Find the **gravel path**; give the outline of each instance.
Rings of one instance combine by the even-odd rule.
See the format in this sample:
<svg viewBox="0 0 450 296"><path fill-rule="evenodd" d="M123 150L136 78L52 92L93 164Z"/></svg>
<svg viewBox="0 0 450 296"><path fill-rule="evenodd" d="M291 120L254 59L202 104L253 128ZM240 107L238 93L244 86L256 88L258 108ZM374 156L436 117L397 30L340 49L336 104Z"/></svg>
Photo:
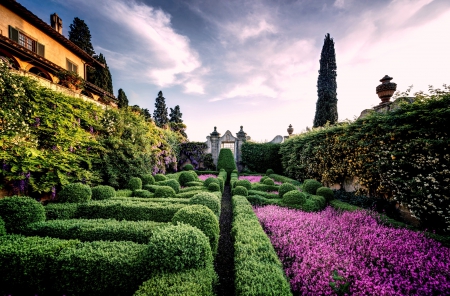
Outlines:
<svg viewBox="0 0 450 296"><path fill-rule="evenodd" d="M230 296L235 295L234 278L234 244L231 235L232 213L231 195L230 186L226 185L222 197L220 220L220 234L218 250L215 261L215 270L219 277L219 284L216 289L216 294L219 296L223 295Z"/></svg>

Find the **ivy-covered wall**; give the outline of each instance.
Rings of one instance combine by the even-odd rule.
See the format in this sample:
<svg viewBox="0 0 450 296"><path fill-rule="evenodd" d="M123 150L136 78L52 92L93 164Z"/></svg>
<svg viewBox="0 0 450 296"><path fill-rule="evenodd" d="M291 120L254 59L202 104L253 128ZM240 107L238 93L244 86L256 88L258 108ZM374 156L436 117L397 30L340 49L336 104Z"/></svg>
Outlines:
<svg viewBox="0 0 450 296"><path fill-rule="evenodd" d="M445 232L450 234L450 88L447 87L443 90L430 90L430 96L419 92L414 103L401 105L399 109L386 113L374 113L352 123L317 129L291 138L281 145L282 164L286 175L299 180L314 178L329 184L338 183L342 184L347 177L357 177L360 184L366 188L369 194L394 199L407 204L412 213L421 220L423 226Z"/></svg>
<svg viewBox="0 0 450 296"><path fill-rule="evenodd" d="M244 142L241 147L242 159L242 163L248 170L260 173L265 173L268 169L272 169L278 174L282 173L281 158L279 152L280 148L280 144L264 143L260 143Z"/></svg>
<svg viewBox="0 0 450 296"><path fill-rule="evenodd" d="M158 128L151 122L146 121L143 117L129 110L103 109L97 105L44 88L29 78L12 74L4 65L0 63L0 187L14 194L26 194L38 197L43 193L49 193L53 196L65 184L79 181L91 184L108 184L117 188L123 187L130 176L138 176L144 173L160 173L171 167L176 171L176 149L183 139L179 134Z"/></svg>

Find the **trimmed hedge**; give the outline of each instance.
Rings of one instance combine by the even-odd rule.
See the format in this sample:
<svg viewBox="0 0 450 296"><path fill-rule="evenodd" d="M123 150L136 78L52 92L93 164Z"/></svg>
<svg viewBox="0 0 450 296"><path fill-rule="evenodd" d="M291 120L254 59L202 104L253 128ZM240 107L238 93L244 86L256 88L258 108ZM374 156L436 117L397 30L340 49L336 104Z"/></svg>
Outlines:
<svg viewBox="0 0 450 296"><path fill-rule="evenodd" d="M246 188L247 190L251 190L252 185L250 181L243 179L245 180L237 180L234 185L236 186L234 187L238 186L242 186Z"/></svg>
<svg viewBox="0 0 450 296"><path fill-rule="evenodd" d="M146 198L152 198L154 195L149 191L144 189L138 190L140 189L133 191L133 197Z"/></svg>
<svg viewBox="0 0 450 296"><path fill-rule="evenodd" d="M176 196L175 190L172 187L168 186L158 186L155 191L154 193L154 197L157 198L172 198Z"/></svg>
<svg viewBox="0 0 450 296"><path fill-rule="evenodd" d="M327 187L321 187L316 190L316 195L321 196L322 196L326 199L325 200L329 202L330 201L333 199L334 199L334 194L333 190Z"/></svg>
<svg viewBox="0 0 450 296"><path fill-rule="evenodd" d="M119 197L131 197L133 195L133 191L128 189L120 189L122 190L117 190L116 192L116 196Z"/></svg>
<svg viewBox="0 0 450 296"><path fill-rule="evenodd" d="M247 199L252 205L262 206L269 205L278 205L282 206L281 201L279 198L273 199L266 198L258 194L252 194L248 196Z"/></svg>
<svg viewBox="0 0 450 296"><path fill-rule="evenodd" d="M143 184L142 181L139 177L132 177L134 178L130 178L130 180L128 182L127 188L133 191L137 190L142 189Z"/></svg>
<svg viewBox="0 0 450 296"><path fill-rule="evenodd" d="M142 183L143 187L145 185L153 185L155 183L155 179L154 179L153 175L149 174L145 174L141 176Z"/></svg>
<svg viewBox="0 0 450 296"><path fill-rule="evenodd" d="M155 182L163 181L167 180L167 177L165 175L161 174L155 174L154 176Z"/></svg>
<svg viewBox="0 0 450 296"><path fill-rule="evenodd" d="M116 192L114 188L110 186L106 185L99 185L91 188L92 194L92 200L100 200L109 199L116 196Z"/></svg>
<svg viewBox="0 0 450 296"><path fill-rule="evenodd" d="M175 198L185 199L186 198L190 198L194 196L199 193L204 192L204 188L200 190L197 190L199 189L190 191L180 193L175 196Z"/></svg>
<svg viewBox="0 0 450 296"><path fill-rule="evenodd" d="M346 211L350 211L363 210L363 208L356 206L336 199L330 201L330 205L334 208L338 210Z"/></svg>
<svg viewBox="0 0 450 296"><path fill-rule="evenodd" d="M231 188L233 188L237 185L234 184L238 181L238 177L239 177L237 172L233 171L231 174L230 180L230 184Z"/></svg>
<svg viewBox="0 0 450 296"><path fill-rule="evenodd" d="M77 217L78 203L48 203L44 208L44 209L46 213L47 220L62 219L72 219L76 217Z"/></svg>
<svg viewBox="0 0 450 296"><path fill-rule="evenodd" d="M45 221L46 219L45 211L44 206L35 200L29 197L21 196L11 196L0 199L0 217L2 218L7 233L14 233L19 232L25 227L29 224L34 222Z"/></svg>
<svg viewBox="0 0 450 296"><path fill-rule="evenodd" d="M146 184L148 185L144 185L143 188L145 190L147 190L153 193L154 193L159 186L157 185L152 185Z"/></svg>
<svg viewBox="0 0 450 296"><path fill-rule="evenodd" d="M220 187L220 181L216 178L218 177L209 177L203 182L205 187L207 187L212 183L217 183Z"/></svg>
<svg viewBox="0 0 450 296"><path fill-rule="evenodd" d="M198 177L196 173L193 171L183 171L179 176L179 181L180 185L184 187L189 182L194 182L198 181Z"/></svg>
<svg viewBox="0 0 450 296"><path fill-rule="evenodd" d="M0 218L0 236L2 236L6 235L6 230L5 223L1 217Z"/></svg>
<svg viewBox="0 0 450 296"><path fill-rule="evenodd" d="M319 181L312 179L307 179L309 180L305 180L303 184L303 191L310 194L316 194L317 189L323 186Z"/></svg>
<svg viewBox="0 0 450 296"><path fill-rule="evenodd" d="M202 186L198 186L186 187L180 189L180 193L183 193L192 191L205 190L205 188L202 184Z"/></svg>
<svg viewBox="0 0 450 296"><path fill-rule="evenodd" d="M202 192L197 194L190 199L190 204L195 205L203 205L207 207L212 210L215 215L216 215L218 219L220 216L221 209L221 205L220 198L216 195L212 193L206 192Z"/></svg>
<svg viewBox="0 0 450 296"><path fill-rule="evenodd" d="M172 188L175 192L176 194L180 192L180 189L181 187L179 182L173 179L168 179L170 180L156 182L156 184L154 185L161 186L168 186Z"/></svg>
<svg viewBox="0 0 450 296"><path fill-rule="evenodd" d="M228 183L231 177L231 173L235 170L237 169L233 154L231 150L227 148L222 148L219 153L217 167L218 171L222 170L222 169L226 171L228 177L224 180Z"/></svg>
<svg viewBox="0 0 450 296"><path fill-rule="evenodd" d="M252 183L252 185L251 189L254 190L266 192L278 191L279 187L278 185L269 185L258 183Z"/></svg>
<svg viewBox="0 0 450 296"><path fill-rule="evenodd" d="M266 192L254 190L249 190L248 193L250 195L258 195L265 198L270 199L280 199L279 194L277 194Z"/></svg>
<svg viewBox="0 0 450 296"><path fill-rule="evenodd" d="M185 185L185 186L190 187L203 186L204 184L203 182L199 181L190 181L192 182L187 182Z"/></svg>
<svg viewBox="0 0 450 296"><path fill-rule="evenodd" d="M215 191L219 191L220 193L220 185L217 183L212 183L207 187L209 189L207 190L213 192Z"/></svg>
<svg viewBox="0 0 450 296"><path fill-rule="evenodd" d="M268 178L264 180L263 183L265 185L273 186L275 185L274 181L270 178Z"/></svg>
<svg viewBox="0 0 450 296"><path fill-rule="evenodd" d="M58 194L58 201L63 202L73 203L82 202L86 202L90 200L92 196L92 192L91 188L87 185L80 183L73 183L66 185Z"/></svg>
<svg viewBox="0 0 450 296"><path fill-rule="evenodd" d="M269 177L273 179L275 181L285 183L290 183L296 186L301 186L302 184L302 183L296 180L289 178L288 177L277 174L270 174Z"/></svg>
<svg viewBox="0 0 450 296"><path fill-rule="evenodd" d="M270 176L270 175L275 173L273 169L267 169L266 174L265 172L266 176Z"/></svg>
<svg viewBox="0 0 450 296"><path fill-rule="evenodd" d="M241 186L236 186L233 190L232 188L232 193L233 197L235 195L248 196L248 191L245 187Z"/></svg>
<svg viewBox="0 0 450 296"><path fill-rule="evenodd" d="M262 228L250 204L244 196L232 196L233 215L232 232L235 249L234 255L235 271L235 295L292 295L289 283L284 273L282 265L269 239Z"/></svg>
<svg viewBox="0 0 450 296"><path fill-rule="evenodd" d="M293 184L289 183L284 183L282 184L281 184L278 190L280 199L281 198L283 198L284 194L290 191L296 190L298 191L296 187Z"/></svg>
<svg viewBox="0 0 450 296"><path fill-rule="evenodd" d="M186 164L183 168L184 171L194 171L194 167L190 164Z"/></svg>
<svg viewBox="0 0 450 296"><path fill-rule="evenodd" d="M293 190L286 193L285 193L282 199L283 203L287 205L303 205L306 201L307 197L305 193L301 192L300 192L296 189Z"/></svg>

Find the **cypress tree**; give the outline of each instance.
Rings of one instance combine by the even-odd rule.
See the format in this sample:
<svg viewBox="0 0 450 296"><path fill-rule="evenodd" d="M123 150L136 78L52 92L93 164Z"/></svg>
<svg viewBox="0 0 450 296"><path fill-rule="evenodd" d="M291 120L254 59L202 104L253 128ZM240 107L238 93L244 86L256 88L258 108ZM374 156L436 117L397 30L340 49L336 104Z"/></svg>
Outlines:
<svg viewBox="0 0 450 296"><path fill-rule="evenodd" d="M170 115L169 123L172 130L179 133L184 137L187 138L187 134L185 132L186 126L181 118L182 116L179 105L176 105L174 109L170 108Z"/></svg>
<svg viewBox="0 0 450 296"><path fill-rule="evenodd" d="M157 99L156 97L155 108L153 115L155 123L158 127L163 127L167 125L169 121L168 116L167 108L165 102L162 91L159 91Z"/></svg>
<svg viewBox="0 0 450 296"><path fill-rule="evenodd" d="M75 44L87 53L92 56L95 54L91 41L91 36L90 31L86 23L82 20L77 17L75 17L72 24L68 25L70 29L68 33L69 35L69 40Z"/></svg>
<svg viewBox="0 0 450 296"><path fill-rule="evenodd" d="M118 94L118 108L124 108L128 107L129 102L125 93L122 89L119 89Z"/></svg>
<svg viewBox="0 0 450 296"><path fill-rule="evenodd" d="M95 69L89 68L91 69L88 74L89 74L89 81L106 91L112 94L113 92L112 77L108 66L105 58L101 52L99 55L95 55L94 58L102 64L106 65L105 66L104 68L100 66L96 66Z"/></svg>
<svg viewBox="0 0 450 296"><path fill-rule="evenodd" d="M332 38L330 38L330 33L325 36L324 44L321 53L320 66L317 86L318 90L318 99L316 105L316 111L313 126L315 127L324 126L328 120L330 124L336 123L338 119L337 104L337 95L336 91L337 87L336 80L337 73L336 72L336 59L335 55L334 42Z"/></svg>

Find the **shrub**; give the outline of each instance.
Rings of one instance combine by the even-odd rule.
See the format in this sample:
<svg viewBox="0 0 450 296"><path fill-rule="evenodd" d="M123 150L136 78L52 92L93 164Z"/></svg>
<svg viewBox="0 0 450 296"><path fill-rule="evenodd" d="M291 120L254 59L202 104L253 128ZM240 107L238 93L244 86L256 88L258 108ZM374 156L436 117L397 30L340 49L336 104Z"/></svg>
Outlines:
<svg viewBox="0 0 450 296"><path fill-rule="evenodd" d="M155 182L155 178L150 174L143 174L141 177L143 187L145 185L153 185Z"/></svg>
<svg viewBox="0 0 450 296"><path fill-rule="evenodd" d="M300 205L304 204L307 198L304 192L299 192L299 191L295 189L284 194L282 201L287 205Z"/></svg>
<svg viewBox="0 0 450 296"><path fill-rule="evenodd" d="M290 183L296 186L300 186L303 184L298 181L281 175L275 174L271 174L269 177L273 179L275 181L283 183Z"/></svg>
<svg viewBox="0 0 450 296"><path fill-rule="evenodd" d="M261 178L259 182L261 183L264 183L265 179L266 180L270 178L268 176L265 176L261 177Z"/></svg>
<svg viewBox="0 0 450 296"><path fill-rule="evenodd" d="M236 186L232 191L232 195L248 196L248 191L245 187L241 186Z"/></svg>
<svg viewBox="0 0 450 296"><path fill-rule="evenodd" d="M267 192L255 190L249 190L248 193L250 195L258 195L265 198L270 199L280 199L279 194L278 194Z"/></svg>
<svg viewBox="0 0 450 296"><path fill-rule="evenodd" d="M136 197L145 198L149 198L153 197L153 195L150 191L142 189L138 189L133 192L133 196Z"/></svg>
<svg viewBox="0 0 450 296"><path fill-rule="evenodd" d="M338 210L345 211L352 211L361 210L363 209L357 206L353 205L352 205L346 202L345 202L335 199L336 200L331 200L330 203L331 206Z"/></svg>
<svg viewBox="0 0 450 296"><path fill-rule="evenodd" d="M131 197L133 195L133 191L128 189L120 189L122 190L117 190L116 192L116 196L119 197Z"/></svg>
<svg viewBox="0 0 450 296"><path fill-rule="evenodd" d="M191 198L197 194L203 192L205 192L203 187L201 190L196 190L184 192L182 192L176 195L176 198L179 199L187 199Z"/></svg>
<svg viewBox="0 0 450 296"><path fill-rule="evenodd" d="M274 170L270 169L267 169L266 174L266 176L270 176L270 175L275 173Z"/></svg>
<svg viewBox="0 0 450 296"><path fill-rule="evenodd" d="M217 167L219 170L224 169L227 173L228 178L227 176L226 182L229 182L230 177L233 170L236 170L236 165L233 154L231 150L227 148L224 148L220 150L218 160Z"/></svg>
<svg viewBox="0 0 450 296"><path fill-rule="evenodd" d="M34 222L45 221L46 219L44 206L35 200L29 197L15 196L11 196L0 199L0 216L3 220L5 225L6 231L9 233L14 233L19 232L25 227L29 224Z"/></svg>
<svg viewBox="0 0 450 296"><path fill-rule="evenodd" d="M208 264L212 264L213 257L208 239L202 231L190 225L180 224L161 228L155 230L145 250L141 254L141 259L142 269L147 270L148 273L152 273L155 271L166 271L173 272L186 270L192 268L205 268Z"/></svg>
<svg viewBox="0 0 450 296"><path fill-rule="evenodd" d="M230 184L231 188L233 188L237 185L234 184L238 181L238 177L239 178L237 173L232 172L231 175L230 180Z"/></svg>
<svg viewBox="0 0 450 296"><path fill-rule="evenodd" d="M44 207L46 214L47 220L60 219L71 219L76 217L78 207L79 203L49 203Z"/></svg>
<svg viewBox="0 0 450 296"><path fill-rule="evenodd" d="M183 168L184 171L194 171L194 167L190 164L186 164Z"/></svg>
<svg viewBox="0 0 450 296"><path fill-rule="evenodd" d="M157 198L172 198L176 196L176 194L172 187L166 186L159 186L156 190L154 194L154 197Z"/></svg>
<svg viewBox="0 0 450 296"><path fill-rule="evenodd" d="M163 181L167 180L167 177L165 175L161 174L157 174L154 176L155 182Z"/></svg>
<svg viewBox="0 0 450 296"><path fill-rule="evenodd" d="M332 201L330 200L334 199L334 191L327 187L321 187L316 190L316 195L321 196L323 196L326 200L327 201Z"/></svg>
<svg viewBox="0 0 450 296"><path fill-rule="evenodd" d="M246 188L248 190L250 190L252 185L250 181L248 180L242 179L244 180L237 180L235 183L235 187L238 186L242 186Z"/></svg>
<svg viewBox="0 0 450 296"><path fill-rule="evenodd" d="M207 192L201 192L192 197L190 201L190 204L196 204L203 205L207 207L212 210L214 214L218 217L220 216L221 206L220 200L215 194ZM214 184L216 183L211 183Z"/></svg>
<svg viewBox="0 0 450 296"><path fill-rule="evenodd" d="M187 187L192 187L203 186L204 183L200 181L190 181L192 182L188 182L184 185Z"/></svg>
<svg viewBox="0 0 450 296"><path fill-rule="evenodd" d="M306 193L312 194L314 195L316 193L317 189L323 186L321 183L313 179L307 179L309 180L305 180L303 184L303 191L307 192Z"/></svg>
<svg viewBox="0 0 450 296"><path fill-rule="evenodd" d="M161 187L157 185L152 185L146 184L148 185L144 185L143 188L144 189L149 191L153 193L155 192L158 187Z"/></svg>
<svg viewBox="0 0 450 296"><path fill-rule="evenodd" d="M284 183L282 184L281 184L278 190L279 194L279 198L283 198L284 194L290 191L296 190L298 191L296 187L293 185L289 183Z"/></svg>
<svg viewBox="0 0 450 296"><path fill-rule="evenodd" d="M156 182L156 185L161 186L168 186L172 188L175 192L176 194L180 192L180 183L173 179L168 179L170 180Z"/></svg>
<svg viewBox="0 0 450 296"><path fill-rule="evenodd" d="M267 192L278 191L279 187L280 186L274 185L269 185L258 183L253 183L252 186L252 190L262 191Z"/></svg>
<svg viewBox="0 0 450 296"><path fill-rule="evenodd" d="M116 196L116 192L114 188L110 186L104 185L99 185L92 188L91 187L92 195L92 200L102 200L111 198Z"/></svg>
<svg viewBox="0 0 450 296"><path fill-rule="evenodd" d="M322 196L317 195L313 195L309 197L314 200L315 200L320 208L321 209L325 208L326 204L326 199Z"/></svg>
<svg viewBox="0 0 450 296"><path fill-rule="evenodd" d="M220 185L217 183L211 183L210 185L209 183L208 190L212 192L217 191L221 192L220 191Z"/></svg>
<svg viewBox="0 0 450 296"><path fill-rule="evenodd" d="M77 203L82 202L86 202L90 200L92 196L92 192L91 188L87 185L86 185L79 183L72 183L67 185L59 192L58 196L58 200L61 202Z"/></svg>
<svg viewBox="0 0 450 296"><path fill-rule="evenodd" d="M265 143L254 143L247 141L241 147L241 151L242 161L245 166L251 171L261 173L265 172L269 169L272 169L278 172L282 172L283 170L281 163L281 156L279 152L281 144Z"/></svg>
<svg viewBox="0 0 450 296"><path fill-rule="evenodd" d="M270 178L268 178L264 180L263 183L263 184L273 186L275 185L274 181Z"/></svg>
<svg viewBox="0 0 450 296"><path fill-rule="evenodd" d="M0 218L0 237L6 235L6 230L5 223L1 217Z"/></svg>
<svg viewBox="0 0 450 296"><path fill-rule="evenodd" d="M210 186L208 185L212 183L217 183L220 187L220 182L217 178L211 177L207 178L204 182L204 186L206 187Z"/></svg>
<svg viewBox="0 0 450 296"><path fill-rule="evenodd" d="M179 182L181 186L187 186L185 185L189 182L197 181L198 180L198 176L192 171L183 171L179 176Z"/></svg>
<svg viewBox="0 0 450 296"><path fill-rule="evenodd" d="M203 205L191 205L181 209L176 213L172 219L172 223L176 224L180 223L184 223L198 228L208 237L211 249L213 256L217 253L218 242L219 238L219 223L217 218L213 211L207 207Z"/></svg>
<svg viewBox="0 0 450 296"><path fill-rule="evenodd" d="M180 193L184 193L194 191L202 191L206 188L203 185L201 186L195 186L182 188L180 189Z"/></svg>
<svg viewBox="0 0 450 296"><path fill-rule="evenodd" d="M321 210L322 209L319 203L316 199L311 198L307 198L305 202L302 206L302 210L308 212L316 212Z"/></svg>
<svg viewBox="0 0 450 296"><path fill-rule="evenodd" d="M131 177L128 183L128 189L132 190L133 191L140 189L142 189L142 181L141 179L137 177L133 177L132 179Z"/></svg>

